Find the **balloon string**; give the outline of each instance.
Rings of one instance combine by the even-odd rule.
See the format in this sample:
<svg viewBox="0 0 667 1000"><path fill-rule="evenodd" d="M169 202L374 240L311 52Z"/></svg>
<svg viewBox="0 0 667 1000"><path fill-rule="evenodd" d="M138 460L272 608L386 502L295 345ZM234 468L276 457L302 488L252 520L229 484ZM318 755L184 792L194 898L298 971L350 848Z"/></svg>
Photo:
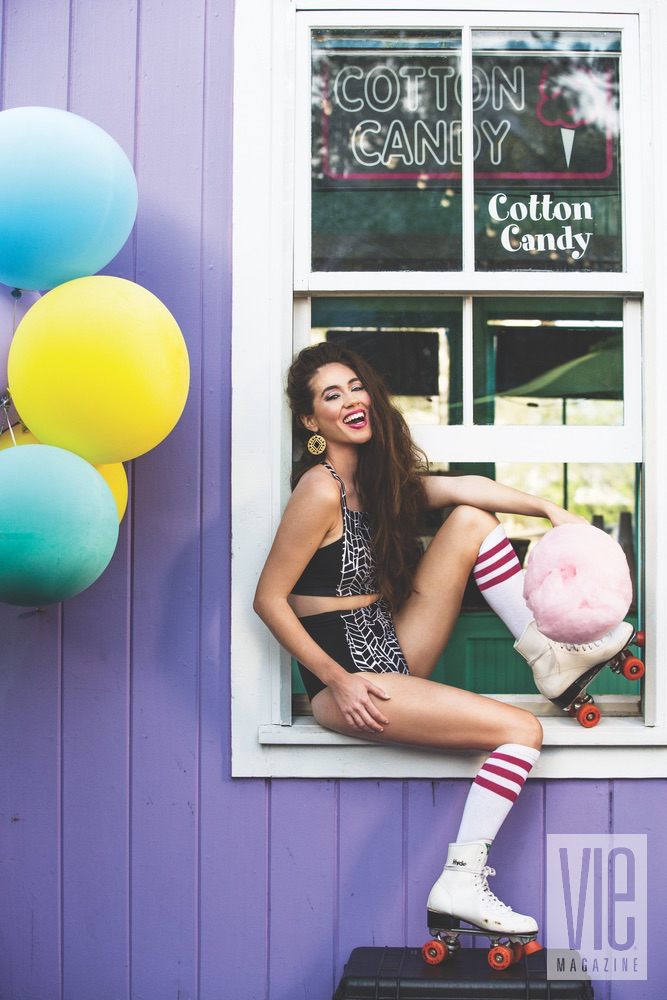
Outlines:
<svg viewBox="0 0 667 1000"><path fill-rule="evenodd" d="M14 445L16 447L16 441L11 423L9 417L9 407L11 403L11 398L8 394L0 397L0 406L4 412L4 418Z"/></svg>
<svg viewBox="0 0 667 1000"><path fill-rule="evenodd" d="M9 408L10 400L9 396L2 396L0 399L0 405L4 411L5 418L5 422L7 425L7 429L11 438L16 446L16 440L9 416Z"/></svg>
<svg viewBox="0 0 667 1000"><path fill-rule="evenodd" d="M11 404L11 398L7 390L6 395L0 397L0 406L2 406L6 423L14 446L18 446L15 438L12 425L9 418L9 408ZM17 310L18 302L22 295L21 289L14 288L11 293L13 300L13 333L15 334L17 326Z"/></svg>

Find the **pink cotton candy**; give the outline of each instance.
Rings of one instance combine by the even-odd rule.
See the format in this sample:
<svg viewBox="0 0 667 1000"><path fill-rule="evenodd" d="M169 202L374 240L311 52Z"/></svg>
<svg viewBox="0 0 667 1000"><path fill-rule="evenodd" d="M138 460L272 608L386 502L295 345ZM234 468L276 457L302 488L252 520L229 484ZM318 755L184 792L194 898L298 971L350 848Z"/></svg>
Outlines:
<svg viewBox="0 0 667 1000"><path fill-rule="evenodd" d="M594 641L616 626L625 618L632 600L632 582L626 558L619 544L602 530L586 524L567 524L552 529L542 538L531 552L525 573L524 596L540 631L551 639L560 642L581 643Z"/></svg>

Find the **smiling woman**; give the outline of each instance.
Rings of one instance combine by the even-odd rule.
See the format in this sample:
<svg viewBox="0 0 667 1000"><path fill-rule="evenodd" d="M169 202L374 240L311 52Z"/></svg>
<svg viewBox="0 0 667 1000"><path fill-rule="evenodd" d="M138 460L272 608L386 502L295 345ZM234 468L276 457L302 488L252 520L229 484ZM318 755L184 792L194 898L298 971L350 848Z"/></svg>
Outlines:
<svg viewBox="0 0 667 1000"><path fill-rule="evenodd" d="M353 440L358 444L370 439L371 433L368 414L370 406L370 397L359 377L347 366L333 362L318 370L312 380L313 414L300 416L304 426L314 434L321 433L331 446L341 433L344 441Z"/></svg>
<svg viewBox="0 0 667 1000"><path fill-rule="evenodd" d="M307 445L309 435L319 428L326 441L326 459L344 480L348 507L369 512L374 509L376 523L374 545L380 589L391 603L400 603L411 593L414 568L422 551L417 541L420 514L424 506L422 479L419 474L425 463L424 455L415 447L404 419L391 401L383 380L371 365L343 344L325 343L301 352L290 368L287 390L293 417L293 431L296 439ZM322 473L319 459L306 447L292 479L294 488L309 471ZM332 490L337 511L339 503L338 492Z"/></svg>
<svg viewBox="0 0 667 1000"><path fill-rule="evenodd" d="M534 941L538 927L532 917L513 912L487 889L485 865L489 847L540 752L543 728L535 716L524 709L429 680L457 620L466 583L473 568L482 595L514 634L517 652L540 667L535 682L562 695L573 674L578 677L626 644L633 627L624 623L604 637L601 648L568 650L567 682L562 685L564 649L539 633L523 597L523 576L519 561L493 511L548 517L554 525L584 521L555 504L477 476L429 477L423 454L415 447L403 416L392 403L385 384L369 364L341 343L326 341L301 350L290 368L287 385L296 436L305 443L311 434L326 441L323 458L306 447L293 479L293 490L257 586L254 609L297 663L318 724L332 731L375 741L446 750L495 750L496 759L477 776L444 871L429 896L430 925L444 928L453 917L483 928L493 922L499 933L521 935L523 944ZM426 511L454 507L422 555L418 528Z"/></svg>

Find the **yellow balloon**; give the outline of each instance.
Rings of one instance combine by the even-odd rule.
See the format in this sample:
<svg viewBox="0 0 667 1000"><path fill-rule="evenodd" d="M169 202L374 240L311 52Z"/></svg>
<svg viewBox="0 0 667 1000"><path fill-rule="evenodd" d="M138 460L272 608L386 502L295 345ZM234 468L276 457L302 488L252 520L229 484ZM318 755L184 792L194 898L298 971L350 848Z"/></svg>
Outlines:
<svg viewBox="0 0 667 1000"><path fill-rule="evenodd" d="M184 409L189 383L189 361L183 336L174 318L161 301L148 290L128 280L109 276L95 275L69 281L52 289L36 302L21 321L12 340L8 360L8 378L11 397L22 419L41 442L72 451L96 465L122 462L139 456L157 445L172 430Z"/></svg>
<svg viewBox="0 0 667 1000"><path fill-rule="evenodd" d="M122 463L96 465L95 467L105 480L113 495L118 511L118 519L120 524L127 507L128 497L128 483L126 471ZM18 424L12 426L11 433L8 427L0 435L0 451L11 447L32 444L40 444L36 437L23 425Z"/></svg>
<svg viewBox="0 0 667 1000"><path fill-rule="evenodd" d="M118 519L120 524L127 507L128 497L128 483L126 471L122 463L96 465L95 467L102 476L111 490L118 510Z"/></svg>

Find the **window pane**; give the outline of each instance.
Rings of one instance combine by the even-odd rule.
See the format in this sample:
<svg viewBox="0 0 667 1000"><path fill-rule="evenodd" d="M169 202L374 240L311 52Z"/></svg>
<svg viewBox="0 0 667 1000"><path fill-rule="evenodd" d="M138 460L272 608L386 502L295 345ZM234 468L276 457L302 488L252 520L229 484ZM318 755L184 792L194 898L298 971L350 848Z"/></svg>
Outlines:
<svg viewBox="0 0 667 1000"><path fill-rule="evenodd" d="M478 31L473 33L473 109L475 158L476 270L620 271L622 267L619 132L619 77L620 33L587 31Z"/></svg>
<svg viewBox="0 0 667 1000"><path fill-rule="evenodd" d="M367 297L339 298L313 298L312 305L312 343L328 340L343 341L381 372L409 424L459 424L462 420L462 305L460 299L425 297Z"/></svg>
<svg viewBox="0 0 667 1000"><path fill-rule="evenodd" d="M474 419L477 424L513 425L558 425L617 426L623 424L623 308L619 299L520 299L507 297L474 300Z"/></svg>
<svg viewBox="0 0 667 1000"><path fill-rule="evenodd" d="M315 31L312 35L312 267L314 271L455 270L461 269L461 188L460 31L362 30Z"/></svg>

